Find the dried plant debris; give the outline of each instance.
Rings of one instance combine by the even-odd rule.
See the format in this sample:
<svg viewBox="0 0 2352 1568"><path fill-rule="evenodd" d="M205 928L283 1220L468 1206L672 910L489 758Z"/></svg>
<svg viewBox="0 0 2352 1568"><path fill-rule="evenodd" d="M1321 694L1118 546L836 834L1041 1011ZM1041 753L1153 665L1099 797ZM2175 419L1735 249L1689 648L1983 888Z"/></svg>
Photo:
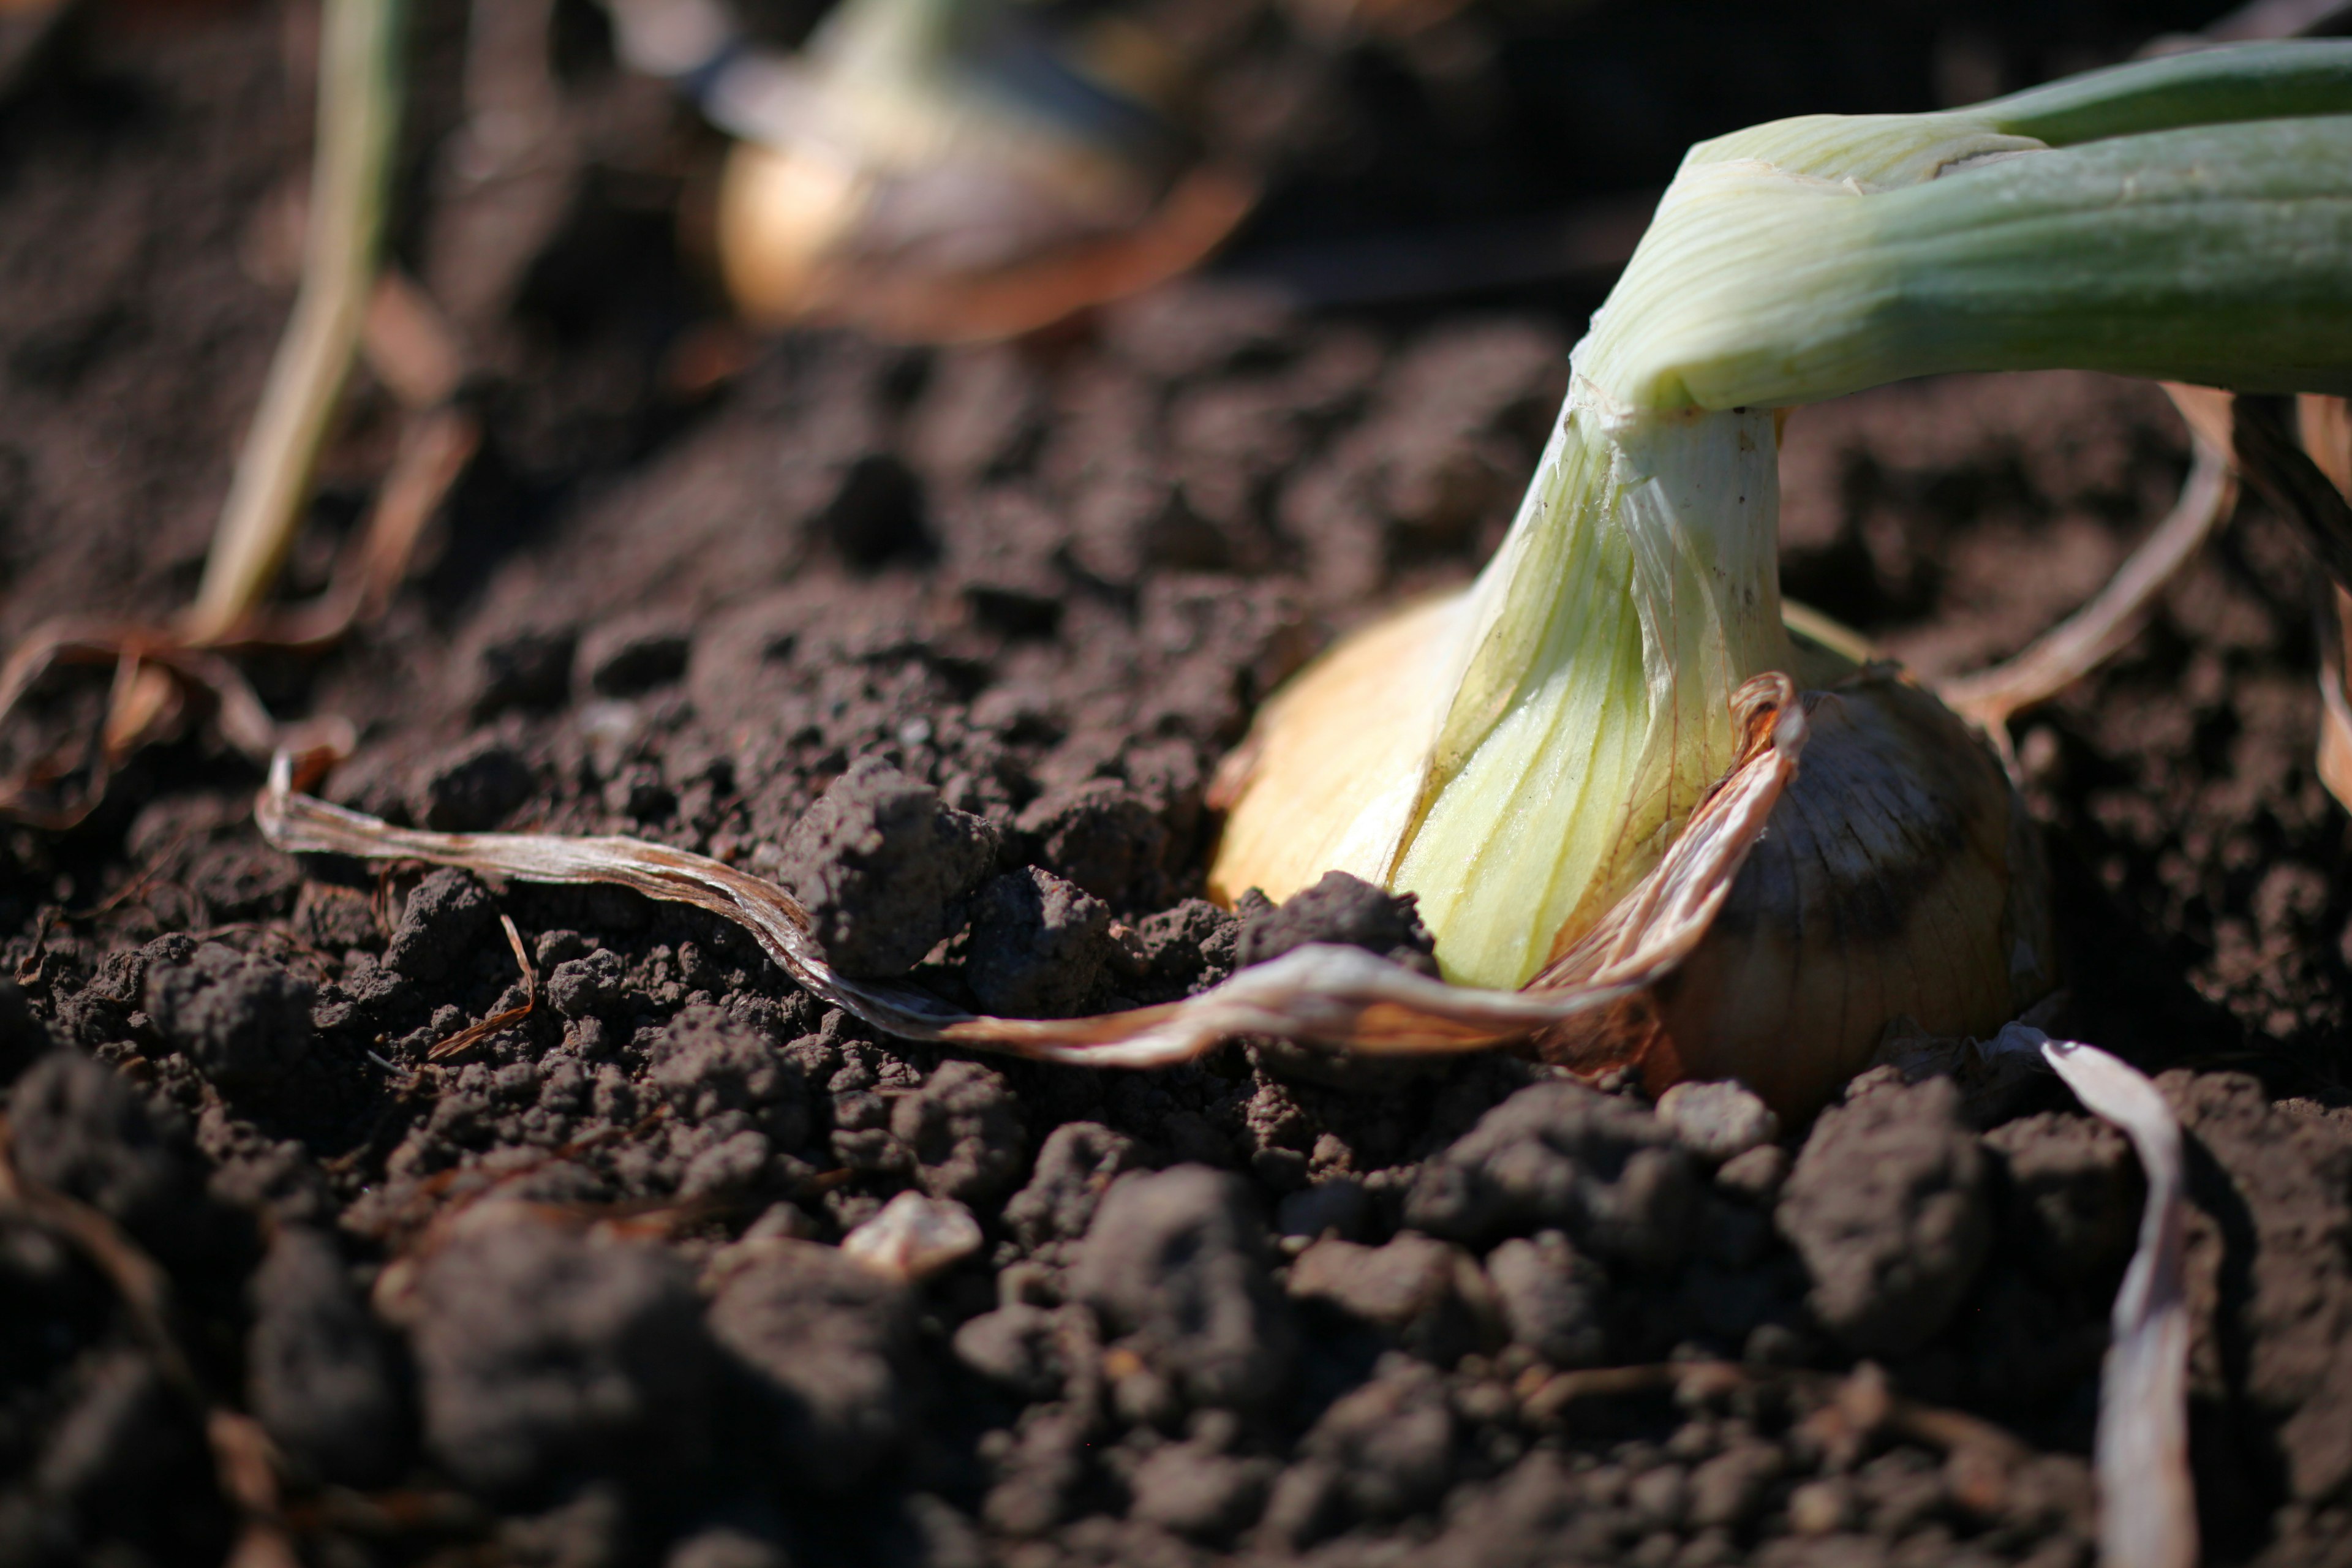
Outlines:
<svg viewBox="0 0 2352 1568"><path fill-rule="evenodd" d="M2111 1055L2079 1043L2044 1041L2041 1048L2052 1066L2090 1110L2127 1131L2149 1187L2138 1242L2113 1310L2113 1339L2104 1370L2095 1463L2102 1491L2101 1552L2106 1562L2179 1568L2200 1561L2199 1527L2189 1464L2188 1384L2190 1332L2184 1253L2187 1223L2180 1132L2174 1112L2149 1080Z"/></svg>
<svg viewBox="0 0 2352 1568"><path fill-rule="evenodd" d="M922 990L850 976L835 964L809 910L782 888L711 858L631 838L440 833L404 829L294 790L294 757L278 753L256 816L270 842L291 852L426 861L540 883L607 883L705 909L742 925L796 983L895 1037L1003 1050L1046 1060L1135 1067L1182 1062L1236 1035L1262 1034L1376 1054L1425 1054L1476 1049L1523 1038L1622 1000L1667 973L1701 940L1795 769L1807 735L1805 710L1785 675L1760 675L1740 690L1737 720L1747 743L1737 767L1701 804L1666 856L1591 932L1553 963L1540 983L1515 994L1452 986L1353 947L1312 942L1178 1003L1063 1021L968 1015ZM839 941L873 942L847 920L853 900L888 897L919 880L918 904L938 910L946 885L970 882L958 862L988 847L981 826L959 826L922 788L853 769L788 840L786 861L836 920L824 930ZM981 897L1004 903L1054 954L1100 919L1067 884L1034 869L992 882ZM1040 999L1003 974L1011 954L992 963L984 948L975 983L1018 1001ZM910 963L912 939L880 959L855 947L860 964Z"/></svg>

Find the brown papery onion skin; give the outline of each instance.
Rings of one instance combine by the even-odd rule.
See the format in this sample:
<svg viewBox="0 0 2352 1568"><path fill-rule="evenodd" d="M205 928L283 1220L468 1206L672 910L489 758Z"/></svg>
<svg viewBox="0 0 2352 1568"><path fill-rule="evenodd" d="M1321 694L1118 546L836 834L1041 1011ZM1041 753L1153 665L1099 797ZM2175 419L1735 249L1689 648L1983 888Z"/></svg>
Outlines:
<svg viewBox="0 0 2352 1568"><path fill-rule="evenodd" d="M1741 1079L1788 1121L1808 1120L1874 1056L1890 1033L1987 1038L2056 985L2046 866L2036 831L1995 757L1954 713L1890 667L1874 667L1811 694L1812 732L1797 775L1780 799L1705 940L1673 975L1582 1025L1549 1032L1535 1042L1541 1056L1580 1068L1634 1064L1653 1094L1682 1079Z"/></svg>

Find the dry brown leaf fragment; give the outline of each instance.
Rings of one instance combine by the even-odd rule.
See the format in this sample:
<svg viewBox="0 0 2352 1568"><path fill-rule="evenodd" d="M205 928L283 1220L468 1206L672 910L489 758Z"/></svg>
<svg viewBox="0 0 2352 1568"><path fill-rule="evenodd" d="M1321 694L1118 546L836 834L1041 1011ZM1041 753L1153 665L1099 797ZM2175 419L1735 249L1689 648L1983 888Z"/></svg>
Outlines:
<svg viewBox="0 0 2352 1568"><path fill-rule="evenodd" d="M524 999L519 1005L498 1012L432 1046L425 1055L428 1062L442 1062L527 1019L536 1007L538 976L536 968L511 918L501 911L499 920L522 974Z"/></svg>

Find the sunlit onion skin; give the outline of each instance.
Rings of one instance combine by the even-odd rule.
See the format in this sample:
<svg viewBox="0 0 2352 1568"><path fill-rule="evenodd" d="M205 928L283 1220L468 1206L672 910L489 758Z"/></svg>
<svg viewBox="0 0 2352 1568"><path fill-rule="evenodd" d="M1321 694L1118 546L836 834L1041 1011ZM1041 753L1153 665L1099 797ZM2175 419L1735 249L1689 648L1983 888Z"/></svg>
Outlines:
<svg viewBox="0 0 2352 1568"><path fill-rule="evenodd" d="M1552 1032L1536 1043L1547 1058L1586 1067L1634 1064L1653 1093L1683 1079L1741 1079L1786 1118L1808 1119L1874 1056L1892 1024L1934 1036L1989 1037L2056 984L2044 859L2022 805L1990 752L1941 702L1891 670L1870 670L1813 696L1812 735L1797 776L1780 802L1704 942L1674 975L1581 1026Z"/></svg>
<svg viewBox="0 0 2352 1568"><path fill-rule="evenodd" d="M1799 769L1705 940L1676 973L1647 991L1534 1042L1539 1055L1583 1070L1633 1065L1654 1093L1683 1079L1741 1079L1790 1120L1810 1118L1873 1058L1890 1031L1989 1037L2056 985L2045 865L2034 828L1996 758L1961 720L1890 664L1860 668L1800 639L1794 673L1809 689L1811 732ZM1227 903L1253 885L1285 898L1335 866L1378 881L1384 826L1402 815L1381 805L1398 778L1408 780L1454 599L1438 599L1398 610L1343 640L1272 700L1217 784L1228 823L1210 875L1211 896Z"/></svg>

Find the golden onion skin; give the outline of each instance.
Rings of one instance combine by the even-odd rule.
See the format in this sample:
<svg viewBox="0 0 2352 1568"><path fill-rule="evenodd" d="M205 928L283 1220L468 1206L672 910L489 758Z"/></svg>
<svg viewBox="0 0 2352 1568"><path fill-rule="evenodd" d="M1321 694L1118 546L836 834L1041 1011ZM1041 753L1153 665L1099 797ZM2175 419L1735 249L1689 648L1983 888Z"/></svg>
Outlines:
<svg viewBox="0 0 2352 1568"><path fill-rule="evenodd" d="M1263 707L1243 745L1219 766L1208 803L1225 816L1206 884L1210 899L1226 908L1253 887L1280 903L1337 868L1376 883L1384 881L1420 787L1419 763L1444 694L1439 682L1445 661L1433 651L1460 617L1462 596L1449 593L1397 609L1347 636L1285 683Z"/></svg>
<svg viewBox="0 0 2352 1568"><path fill-rule="evenodd" d="M1895 1024L1906 1033L1987 1038L2056 985L2046 868L2034 828L1995 757L1962 721L1928 693L1882 666L1811 697L1812 731L1801 764L1706 936L1674 974L1585 1025L1551 1031L1537 1041L1541 1055L1577 1067L1634 1063L1653 1093L1685 1079L1739 1078L1789 1120L1809 1119L1874 1056Z"/></svg>

